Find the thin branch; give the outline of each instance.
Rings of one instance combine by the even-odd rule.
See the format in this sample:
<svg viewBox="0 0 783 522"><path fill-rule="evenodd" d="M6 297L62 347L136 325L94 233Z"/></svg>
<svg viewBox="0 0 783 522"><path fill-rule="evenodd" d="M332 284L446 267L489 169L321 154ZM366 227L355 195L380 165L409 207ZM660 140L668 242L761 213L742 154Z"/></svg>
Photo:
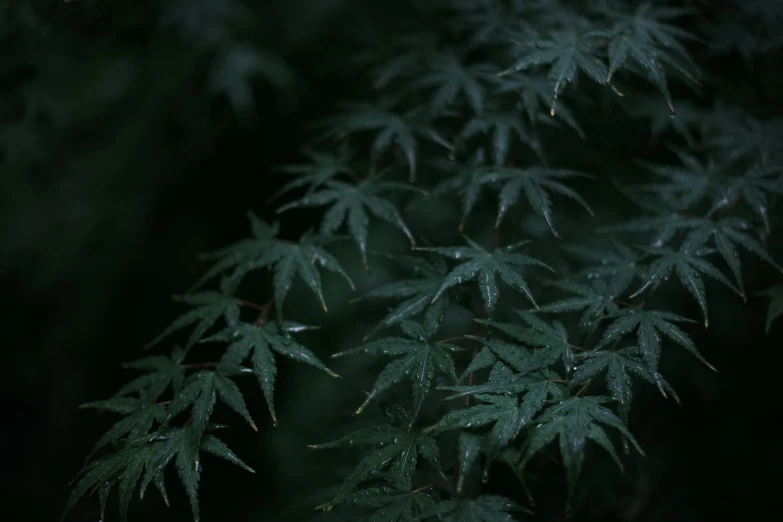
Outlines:
<svg viewBox="0 0 783 522"><path fill-rule="evenodd" d="M267 323L270 312L275 301L274 298L270 298L265 304L260 306L259 309L260 313L258 318L255 322L255 326L262 327Z"/></svg>
<svg viewBox="0 0 783 522"><path fill-rule="evenodd" d="M219 362L204 362L202 363L195 363L181 364L182 369L190 369L213 368L218 366Z"/></svg>
<svg viewBox="0 0 783 522"><path fill-rule="evenodd" d="M446 483L451 483L453 479L445 479L432 483L428 484L417 489L411 492L415 494L423 491L430 489L435 486L438 485Z"/></svg>

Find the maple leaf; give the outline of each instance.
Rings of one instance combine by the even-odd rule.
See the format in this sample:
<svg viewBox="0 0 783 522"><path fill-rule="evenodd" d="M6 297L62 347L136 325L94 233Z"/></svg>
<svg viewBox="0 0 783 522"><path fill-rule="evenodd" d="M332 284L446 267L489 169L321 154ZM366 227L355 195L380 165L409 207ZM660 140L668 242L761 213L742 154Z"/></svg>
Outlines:
<svg viewBox="0 0 783 522"><path fill-rule="evenodd" d="M628 347L617 350L594 350L579 354L576 368L571 378L572 386L580 384L595 378L606 371L606 387L612 398L618 401L620 414L623 422L627 422L632 396L632 387L631 374L635 375L646 381L659 387L659 391L666 397L668 392L679 403L679 398L669 384L660 376L654 377L639 356L639 347Z"/></svg>
<svg viewBox="0 0 783 522"><path fill-rule="evenodd" d="M654 194L656 198L664 202L667 207L672 210L683 212L709 197L718 180L722 177L721 169L711 157L703 162L693 155L683 151L673 150L682 165L660 165L643 162L639 163L664 181L641 184L625 189L626 192Z"/></svg>
<svg viewBox="0 0 783 522"><path fill-rule="evenodd" d="M516 270L521 267L528 266L540 266L553 270L541 261L514 251L529 242L526 241L488 251L469 238L464 237L469 246L463 247L433 248L419 248L418 250L431 251L446 257L459 260L468 259L457 266L450 272L434 297L433 302L439 298L447 289L475 279L477 283L487 314L491 315L499 297L499 292L496 280L496 275L500 277L507 285L523 293L531 302L534 306L538 307L526 282Z"/></svg>
<svg viewBox="0 0 783 522"><path fill-rule="evenodd" d="M418 145L418 137L423 137L447 148L451 147L448 141L429 124L428 107L415 108L399 114L392 110L393 100L384 100L379 105L357 104L351 105L346 112L323 122L331 127L328 133L341 139L358 132L376 131L376 133L371 145L372 163L376 163L379 156L393 146L398 147L403 152L409 168L411 182L416 180Z"/></svg>
<svg viewBox="0 0 783 522"><path fill-rule="evenodd" d="M286 321L279 324L275 322L265 323L260 326L256 324L241 323L234 327L228 328L205 340L205 342L230 342L216 369L225 373L244 373L251 372L255 374L267 403L273 422L277 425L274 404L274 389L277 371L274 353L314 367L334 377L340 377L323 364L314 353L294 340L292 334L313 328L293 322ZM247 412L239 407L239 401L235 399L235 405L228 404L244 417ZM246 368L241 364L250 356L251 368ZM224 391L220 399L225 400L226 392Z"/></svg>
<svg viewBox="0 0 783 522"><path fill-rule="evenodd" d="M151 348L165 338L178 331L190 326L194 326L185 345L185 350L189 349L204 336L204 334L222 318L227 325L233 325L239 321L241 300L221 292L211 291L197 293L181 296L175 296L175 300L182 302L193 308L179 317L163 330L159 335L146 345L145 349Z"/></svg>
<svg viewBox="0 0 783 522"><path fill-rule="evenodd" d="M674 110L662 64L673 66L686 77L695 82L694 74L685 68L684 63L692 70L696 69L690 60L687 52L678 39L689 40L695 39L690 33L668 22L688 13L688 10L678 8L655 6L648 2L642 2L631 14L605 9L605 14L617 20L609 31L599 31L595 34L609 38L608 54L609 60L609 68L606 82L611 81L613 74L624 65L627 69L626 61L632 60L640 66L641 70L662 93L672 114Z"/></svg>
<svg viewBox="0 0 783 522"><path fill-rule="evenodd" d="M387 200L379 196L379 193L395 190L418 190L410 186L392 182L384 182L372 177L363 180L356 184L352 184L336 181L327 182L320 191L283 206L277 212L283 212L290 209L331 205L325 214L321 226L321 232L327 236L331 236L345 223L358 247L365 265L367 264L367 242L369 222L368 212L381 219L390 223L403 232L415 247L415 240L396 207Z"/></svg>
<svg viewBox="0 0 783 522"><path fill-rule="evenodd" d="M147 372L122 386L115 395L115 397L124 397L130 394L138 394L138 397L145 401L152 402L157 401L164 392L170 387L174 395L180 390L184 381L185 373L182 364L186 352L179 347L175 346L170 356L150 356L141 358L131 362L123 363L123 367L133 369Z"/></svg>
<svg viewBox="0 0 783 522"><path fill-rule="evenodd" d="M619 311L617 300L628 287L636 274L635 270L622 271L617 277L591 278L584 281L570 280L552 281L551 285L567 292L576 295L545 304L538 308L540 312L557 314L574 311L582 311L579 325L585 331L589 331L595 328L604 316L613 314Z"/></svg>
<svg viewBox="0 0 783 522"><path fill-rule="evenodd" d="M539 411L543 409L548 402L563 399L563 387L555 382L560 380L544 374L524 375L516 374L501 362L497 362L492 369L487 383L474 386L448 386L441 389L457 392L448 399L472 396L484 403L448 412L435 425L427 429L437 433L444 430L481 428L493 423L492 428L481 438L487 454L484 473L486 476L490 466L497 457L519 434Z"/></svg>
<svg viewBox="0 0 783 522"><path fill-rule="evenodd" d="M341 501L342 504L374 510L367 520L374 522L406 522L420 519L424 513L431 509L435 502L426 491L414 490L406 477L392 476L387 477L388 485L370 487L345 495Z"/></svg>
<svg viewBox="0 0 783 522"><path fill-rule="evenodd" d="M271 225L258 218L254 213L248 211L247 215L251 226L252 238L244 239L234 243L229 246L210 253L201 254L199 259L206 260L217 259L216 263L190 288L193 290L199 287L209 280L234 268L233 278L239 280L247 273L256 269L266 267L273 263L275 258L274 252L277 242L276 237L279 233L279 224L275 223Z"/></svg>
<svg viewBox="0 0 783 522"><path fill-rule="evenodd" d="M769 298L770 300L768 307L767 313L765 330L767 334L769 333L772 323L782 315L783 315L783 285L776 285L759 292L758 295Z"/></svg>
<svg viewBox="0 0 783 522"><path fill-rule="evenodd" d="M640 232L654 232L653 238L648 243L654 247L662 247L676 237L679 232L696 227L702 223L702 219L696 218L688 217L679 212L674 211L670 212L659 213L652 216L643 217L635 219L615 225L598 228L598 233L623 232L634 233L634 237L638 237Z"/></svg>
<svg viewBox="0 0 783 522"><path fill-rule="evenodd" d="M432 302L447 273L447 266L441 257L433 255L429 260L411 256L394 256L393 259L413 272L419 277L398 280L380 286L353 300L355 302L370 299L402 299L401 303L392 308L379 324L363 337L363 341L369 338L382 328L395 325L413 317L426 310L424 318L424 326L426 330L435 332L448 305L448 298L436 300Z"/></svg>
<svg viewBox="0 0 783 522"><path fill-rule="evenodd" d="M562 99L552 100L551 83L544 76L530 72L528 74L505 76L500 77L499 93L514 92L518 94L520 107L523 111L531 125L542 123L552 125L558 122L552 117L556 116L577 132L580 137L584 139L586 135L570 109L563 103ZM554 115L550 112L552 104L554 104Z"/></svg>
<svg viewBox="0 0 783 522"><path fill-rule="evenodd" d="M356 61L359 68L370 71L374 87L380 90L385 89L395 80L401 78L409 79L412 74L421 70L424 65L437 50L439 46L439 36L429 31L422 31L418 25L412 23L407 31L391 41L384 40L384 44L389 44L387 50L381 55L375 50L360 53L360 58Z"/></svg>
<svg viewBox="0 0 783 522"><path fill-rule="evenodd" d="M298 274L300 278L317 297L323 309L327 310L323 294L319 267L342 276L354 290L353 283L336 258L323 248L324 239L306 232L297 243L276 239L279 229L277 225L270 226L249 213L254 238L240 241L226 248L201 257L219 259L215 264L193 287L197 287L213 277L230 269L234 269L232 274L225 284L236 287L245 275L249 272L274 265L273 287L278 320L282 320L282 306L293 282L294 276Z"/></svg>
<svg viewBox="0 0 783 522"><path fill-rule="evenodd" d="M441 501L425 513L422 517L437 517L441 520L452 522L512 522L516 520L509 512L514 511L532 514L531 511L502 496L496 495L482 495L475 498L460 498Z"/></svg>
<svg viewBox="0 0 783 522"><path fill-rule="evenodd" d="M400 326L408 338L390 337L367 343L356 348L333 354L332 357L359 354L375 356L383 356L400 357L387 365L378 377L372 389L365 400L355 412L360 413L376 396L406 378L411 378L414 402L414 416L419 410L425 397L430 389L436 370L456 380L454 364L449 354L462 349L448 343L433 342L431 338L435 331L426 329L421 324L410 321L403 321Z"/></svg>
<svg viewBox="0 0 783 522"><path fill-rule="evenodd" d="M494 69L490 64L464 65L456 52L450 51L436 54L430 57L430 62L416 81L412 82L411 89L423 88L434 89L430 104L431 110L438 112L456 103L460 94L467 100L469 106L475 114L482 114L484 110L485 89L483 84L487 84L494 80Z"/></svg>
<svg viewBox="0 0 783 522"><path fill-rule="evenodd" d="M673 118L666 102L657 97L647 96L639 94L633 96L627 109L630 115L635 118L646 119L650 120L650 145L657 144L664 133L670 130L684 139L690 148L694 148L697 143L696 133L701 129L707 116L706 111L686 100L676 100L671 102L677 114Z"/></svg>
<svg viewBox="0 0 783 522"><path fill-rule="evenodd" d="M642 272L643 285L629 297L633 298L640 294L653 285L667 278L673 270L676 274L681 283L696 300L703 314L705 328L709 326L707 302L704 284L701 274L705 274L722 283L744 298L743 293L729 281L723 273L711 263L704 258L705 255L712 254L713 250L695 247L685 242L679 250L661 247L641 247L643 251L650 255L658 257Z"/></svg>
<svg viewBox="0 0 783 522"><path fill-rule="evenodd" d="M234 382L219 369L215 371L202 370L189 376L185 381L181 390L175 397L168 409L168 420L191 407L191 414L190 421L196 433L204 432L218 398L225 404L244 418L254 430L258 431L247 409L242 393Z"/></svg>
<svg viewBox="0 0 783 522"><path fill-rule="evenodd" d="M747 221L736 217L727 217L715 221L708 219L692 222L695 227L685 238L683 244L690 248L698 248L704 245L711 239L714 247L730 268L743 298L746 296L742 279L741 263L737 247L740 247L756 255L779 271L783 272L783 270L757 241L746 232L752 227Z"/></svg>
<svg viewBox="0 0 783 522"><path fill-rule="evenodd" d="M462 231L466 220L478 201L481 192L483 173L479 167L484 161L483 151L478 150L468 165L451 161L433 161L432 166L447 173L449 177L434 188L430 193L430 197L440 197L453 192L462 193L462 218L459 225L459 230Z"/></svg>
<svg viewBox="0 0 783 522"><path fill-rule="evenodd" d="M118 413L126 415L110 427L93 447L87 457L90 458L101 449L110 444L118 444L124 440L135 441L143 440L151 431L155 423L162 424L166 417L166 410L163 406L137 399L132 399L120 397L116 397L111 399L86 403L79 407L90 408Z"/></svg>
<svg viewBox="0 0 783 522"><path fill-rule="evenodd" d="M554 235L559 237L552 224L552 207L550 193L560 194L577 202L592 215L592 210L580 195L558 180L579 177L590 177L579 172L563 169L554 169L535 166L523 169L497 166L479 168L462 179L468 182L465 187L463 223L473 208L483 185L490 184L502 184L498 197L498 210L495 227L500 227L501 222L508 210L518 202L520 196L523 192L530 207L545 220Z"/></svg>
<svg viewBox="0 0 783 522"><path fill-rule="evenodd" d="M783 159L783 119L779 118L761 119L755 117L736 107L726 105L718 101L703 121L704 140L711 151L729 163L744 160L765 168L780 164Z"/></svg>
<svg viewBox="0 0 783 522"><path fill-rule="evenodd" d="M780 167L771 167L765 168L758 164L755 164L736 177L727 177L722 183L718 184L718 194L713 204L712 213L731 205L741 199L753 212L757 214L764 226L767 233L771 233L768 212L770 206L768 196L783 195L783 172Z"/></svg>
<svg viewBox="0 0 783 522"><path fill-rule="evenodd" d="M285 174L296 176L294 180L287 182L269 199L270 203L284 194L293 190L307 186L306 195L312 194L315 190L320 188L327 182L342 175L350 174L352 170L349 165L354 155L348 147L347 142L342 142L334 153L330 153L310 151L304 151L311 163L280 166L276 171Z"/></svg>
<svg viewBox="0 0 783 522"><path fill-rule="evenodd" d="M505 164L514 143L521 143L529 146L543 162L543 148L533 129L529 129L519 114L503 110L493 109L471 118L466 124L458 136L455 148L478 135L491 135L493 156L495 163L499 165ZM516 138L512 141L514 134Z"/></svg>
<svg viewBox="0 0 783 522"><path fill-rule="evenodd" d="M199 521L198 485L200 478L200 452L213 454L254 473L254 471L238 458L220 439L209 433L202 435L192 426L182 428L171 428L158 432L153 438L128 444L117 452L90 463L81 470L63 514L63 519L80 498L87 494L100 490L101 519L104 515L106 499L112 487L117 484L119 496L121 520L126 520L131 497L138 485L141 498L150 483L154 483L167 505L168 500L163 480L163 469L173 461L190 502L195 522Z"/></svg>
<svg viewBox="0 0 783 522"><path fill-rule="evenodd" d="M575 30L569 31L554 31L552 38L536 38L518 43L516 52L520 56L513 65L497 74L502 76L527 70L535 66L549 66L548 79L552 85L551 89L550 114L555 115L555 102L560 94L568 85L574 81L579 71L584 73L598 84L608 84L608 69L600 57L600 40L597 35L591 32L582 32Z"/></svg>
<svg viewBox="0 0 783 522"><path fill-rule="evenodd" d="M562 360L566 372L570 372L573 366L573 345L568 342L567 331L561 322L555 321L550 324L533 314L523 311L517 311L526 325L503 323L490 320L475 319L478 323L486 325L501 331L516 341L533 349L532 356L522 364L514 368L518 373L525 374L540 370L554 364L558 359Z"/></svg>
<svg viewBox="0 0 783 522"><path fill-rule="evenodd" d="M322 449L352 447L364 450L364 455L359 463L345 480L335 499L320 507L328 507L340 502L360 484L368 479L378 477L382 472L404 483L410 483L420 457L427 461L441 474L438 459L438 448L434 439L417 429L413 429L409 426L397 426L390 424L381 424L355 431L333 441L309 446L314 449Z"/></svg>
<svg viewBox="0 0 783 522"><path fill-rule="evenodd" d="M479 48L484 47L489 43L505 43L513 35L513 31L518 28L520 15L514 5L492 2L482 2L480 3L466 3L463 9L459 3L454 5L453 9L460 9L459 15L454 18L451 24L457 31L466 31L469 35L468 40L471 48Z"/></svg>
<svg viewBox="0 0 783 522"><path fill-rule="evenodd" d="M538 425L531 428L531 432L526 441L521 467L525 466L533 456L542 450L558 436L561 455L566 471L569 490L567 510L570 510L570 502L584 462L584 449L587 441L592 440L608 452L622 470L623 466L607 434L601 426L601 424L614 428L627 438L642 456L643 452L633 436L617 415L602 405L612 400L607 397L587 396L589 397L572 397L549 407L538 417Z"/></svg>
<svg viewBox="0 0 783 522"><path fill-rule="evenodd" d="M606 329L596 347L597 350L619 339L636 329L637 335L637 344L646 367L653 377L660 390L664 390L663 380L658 371L658 365L661 349L661 335L686 349L712 370L717 370L701 356L690 338L674 323L679 322L693 322L693 321L673 313L659 310L627 309L618 313L613 317L613 321Z"/></svg>

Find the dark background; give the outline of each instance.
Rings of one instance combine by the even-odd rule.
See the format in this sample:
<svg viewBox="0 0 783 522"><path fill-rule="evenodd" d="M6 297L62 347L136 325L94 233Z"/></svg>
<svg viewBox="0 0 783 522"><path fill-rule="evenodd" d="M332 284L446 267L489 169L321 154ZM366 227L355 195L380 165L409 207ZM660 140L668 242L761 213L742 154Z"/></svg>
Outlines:
<svg viewBox="0 0 783 522"><path fill-rule="evenodd" d="M141 3L129 0L0 3L0 155L0 283L3 371L0 380L0 495L3 519L57 520L69 492L68 483L110 420L77 405L112 394L130 375L119 364L138 356L142 347L181 310L167 296L185 290L205 268L196 256L247 235L246 209L273 218L264 202L281 184L272 167L300 160L299 149L312 134L307 124L335 111L337 101L351 98L356 78L335 72L336 65L361 44L352 36L379 28L396 3L352 0L288 0L261 2L174 1ZM690 359L675 360L663 372L682 396L682 408L643 390L633 408L632 426L649 458L631 457L625 479L602 461L588 462L584 492L598 498L578 515L586 520L706 520L777 511L783 459L781 370L783 359L777 338L763 336L765 301L754 298L745 306L716 289L714 326L695 341L720 372L714 375ZM315 514L308 496L321 485L335 483L338 460L314 456L304 445L323 439L325 422L341 423L357 398L344 384L282 362L277 395L280 428L270 427L256 391L248 388L248 401L261 433L253 434L233 418L232 446L259 474L252 476L221 462L207 461L201 484L202 520L301 520ZM167 482L173 506L167 510L155 494L131 506L130 520L189 520L188 504L172 473ZM336 328L322 333L315 351L324 356L364 332L344 332L351 323L351 309L337 305L331 311ZM561 519L563 478L553 473L550 484L534 484L542 520ZM70 520L97 520L97 501L79 503ZM726 78L742 77L741 60L725 60ZM329 279L330 302L344 302L345 289ZM288 221L284 233L293 235L309 224ZM107 518L117 519L114 496Z"/></svg>

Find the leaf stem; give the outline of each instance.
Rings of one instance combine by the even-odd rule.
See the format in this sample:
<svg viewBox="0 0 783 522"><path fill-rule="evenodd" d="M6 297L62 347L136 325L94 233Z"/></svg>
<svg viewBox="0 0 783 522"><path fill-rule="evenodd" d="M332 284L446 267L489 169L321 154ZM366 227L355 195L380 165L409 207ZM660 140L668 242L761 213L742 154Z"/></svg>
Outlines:
<svg viewBox="0 0 783 522"><path fill-rule="evenodd" d="M270 299L264 304L258 307L259 313L260 311L258 319L255 322L256 326L263 327L267 323L270 312L275 301L274 297Z"/></svg>
<svg viewBox="0 0 783 522"><path fill-rule="evenodd" d="M212 368L218 366L219 362L203 362L201 363L195 363L181 364L180 366L184 369L191 369Z"/></svg>
<svg viewBox="0 0 783 522"><path fill-rule="evenodd" d="M430 489L435 486L438 485L446 483L451 483L453 479L445 479L432 483L428 484L417 489L412 491L413 494L417 493Z"/></svg>

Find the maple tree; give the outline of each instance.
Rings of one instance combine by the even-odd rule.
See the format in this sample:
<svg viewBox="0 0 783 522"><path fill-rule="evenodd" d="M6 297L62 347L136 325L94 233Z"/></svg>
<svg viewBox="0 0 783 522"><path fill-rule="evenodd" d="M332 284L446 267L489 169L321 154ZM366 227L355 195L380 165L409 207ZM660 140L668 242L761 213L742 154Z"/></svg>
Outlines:
<svg viewBox="0 0 783 522"><path fill-rule="evenodd" d="M284 239L279 226L249 213L251 236L203 257L214 264L179 301L190 308L148 345L171 354L144 356L127 367L147 372L120 388L114 397L84 405L122 416L99 441L75 483L66 511L84 496L97 492L102 512L109 494L116 488L123 520L132 497L153 484L166 501L165 471L174 467L198 521L201 456L217 456L253 472L216 433L223 427L212 419L215 409L226 408L256 430L257 416L237 383L247 375L257 380L274 425L285 422L274 410L279 355L338 378L324 358L370 360L356 381L369 383L355 399L356 430L346 421L345 435L310 448L358 450L359 454L317 508L347 520L435 520L501 522L532 513L531 470L548 458L561 462L565 473L565 511L578 511L580 475L605 454L621 468L631 449L643 456L630 416L639 382L679 401L675 386L664 377L662 359L681 350L712 371L709 346L697 346L693 331L711 326L712 294L725 287L735 294L737 307L760 295L770 299L766 330L783 314L780 259L768 240L779 222L773 203L783 191L781 120L742 106L721 88L700 41L712 41L721 17L704 9L673 7L662 2L466 0L458 2L427 0L411 8L421 23L400 19L391 52L379 41L356 63L374 63L363 94L322 122L303 163L282 166L276 174L282 186L263 196L283 223L302 208L315 212L311 228L296 239ZM351 302L388 304L359 342L318 354L297 337L316 328L301 323L289 297L295 284L303 284L329 323L328 277L358 291ZM630 103L651 142L666 141L645 158L635 157L593 133L603 125L623 127L625 103ZM519 478L517 500L497 494L490 479L501 467ZM622 212L590 200L601 191L625 202ZM717 51L752 55L741 40L727 39ZM764 13L760 3L741 2L745 19L757 21ZM438 205L448 208L444 229L427 222ZM621 179L608 180L609 156L624 166ZM333 253L347 239L358 262ZM255 275L272 286L269 295L259 295ZM208 347L219 355L213 362L199 359ZM559 144L579 151L572 159ZM749 278L751 267L766 276ZM201 288L218 280L216 291ZM246 103L237 91L232 103Z"/></svg>

